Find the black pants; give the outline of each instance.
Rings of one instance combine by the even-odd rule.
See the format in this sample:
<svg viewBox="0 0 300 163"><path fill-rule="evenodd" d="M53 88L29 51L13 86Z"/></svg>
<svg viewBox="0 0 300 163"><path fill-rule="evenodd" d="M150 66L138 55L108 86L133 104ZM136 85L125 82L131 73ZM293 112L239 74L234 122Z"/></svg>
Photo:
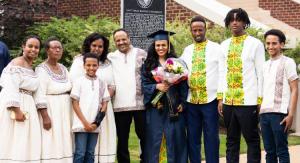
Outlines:
<svg viewBox="0 0 300 163"><path fill-rule="evenodd" d="M117 131L118 142L117 147L117 158L119 163L130 163L130 157L128 147L128 143L130 128L132 120L133 119L134 119L135 129L135 131L137 135L140 140L141 154L140 156L141 162L146 162L144 161L145 147L145 139L146 133L145 135L146 128L145 130L146 122L145 111L126 111L122 112L114 112Z"/></svg>
<svg viewBox="0 0 300 163"><path fill-rule="evenodd" d="M247 145L247 163L260 163L261 159L261 155L260 140L258 129L258 117L257 106L233 106L223 105L223 112L225 125L227 129L226 156L227 163L239 163L239 157L240 145L241 133L242 133Z"/></svg>

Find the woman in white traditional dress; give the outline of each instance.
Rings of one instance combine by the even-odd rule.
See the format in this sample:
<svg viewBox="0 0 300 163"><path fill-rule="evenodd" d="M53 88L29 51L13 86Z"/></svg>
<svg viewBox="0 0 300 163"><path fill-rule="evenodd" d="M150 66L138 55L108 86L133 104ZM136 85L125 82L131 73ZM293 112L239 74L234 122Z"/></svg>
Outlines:
<svg viewBox="0 0 300 163"><path fill-rule="evenodd" d="M71 82L68 76L68 72L67 68L58 62L61 58L63 53L63 47L60 41L57 38L51 37L45 42L45 50L47 54L48 58L44 62L40 64L36 67L36 73L38 74L40 81L40 86L37 92L36 97L36 101L37 107L41 112L40 120L43 125L42 132L42 163L72 163L72 144L71 121L71 101L69 93L71 90ZM44 118L51 120L51 123L45 121Z"/></svg>
<svg viewBox="0 0 300 163"><path fill-rule="evenodd" d="M109 45L109 40L105 37L97 33L93 33L85 38L82 48L82 54L90 52L94 53L98 55L100 60L98 69L96 75L101 79L107 83L109 92L111 97L113 96L115 91L115 87L113 78L112 67L110 62L107 58L108 51ZM95 158L96 162L107 163L114 163L116 154L116 131L114 115L111 101L108 102L107 110L106 115L101 123L100 127L99 138L95 151L96 156ZM70 69L70 77L72 81L85 74L85 71L83 65L83 55L79 55L74 58L72 65Z"/></svg>
<svg viewBox="0 0 300 163"><path fill-rule="evenodd" d="M22 44L22 52L20 56L12 60L3 71L0 81L2 88L0 95L0 163L37 163L41 162L41 129L37 110L33 96L38 88L39 84L38 76L32 68L32 63L38 56L41 44L40 39L36 36L28 36Z"/></svg>

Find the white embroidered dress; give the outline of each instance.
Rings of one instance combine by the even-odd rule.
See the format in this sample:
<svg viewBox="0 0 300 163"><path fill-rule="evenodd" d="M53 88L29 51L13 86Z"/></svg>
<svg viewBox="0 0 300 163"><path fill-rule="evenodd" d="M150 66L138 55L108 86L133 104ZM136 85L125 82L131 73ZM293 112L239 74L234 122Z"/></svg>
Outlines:
<svg viewBox="0 0 300 163"><path fill-rule="evenodd" d="M43 123L41 116L40 119L42 133L42 163L72 163L72 144L71 121L71 115L72 107L69 93L71 90L71 82L68 76L68 72L65 66L59 64L61 74L56 74L48 67L46 63L41 63L36 69L36 73L38 74L40 81L40 86L37 92L36 97L37 109L46 108L51 121L52 126L50 130L45 130L42 125Z"/></svg>
<svg viewBox="0 0 300 163"><path fill-rule="evenodd" d="M115 162L116 150L116 131L115 120L111 101L108 102L108 103L106 115L102 121L100 127L99 137L98 140L95 151L95 162L98 162L99 159L101 163ZM111 64L108 60L105 64L101 64L98 69L96 73L99 78L104 81L105 81L108 86L113 88L115 87L112 68ZM76 56L73 61L72 65L70 69L70 76L72 80L73 81L74 81L81 76L85 75L85 71L83 65L83 57L81 54L80 56Z"/></svg>
<svg viewBox="0 0 300 163"><path fill-rule="evenodd" d="M30 163L37 163L41 162L41 129L37 111L33 96L32 96L37 89L39 84L38 76L33 70L18 66L15 65L11 62L4 70L1 76L0 84L3 88L0 94L0 163L19 163L23 162ZM10 117L11 112L7 107L20 107L20 110L24 112L28 112L29 117L23 122L17 122L16 120L12 120Z"/></svg>

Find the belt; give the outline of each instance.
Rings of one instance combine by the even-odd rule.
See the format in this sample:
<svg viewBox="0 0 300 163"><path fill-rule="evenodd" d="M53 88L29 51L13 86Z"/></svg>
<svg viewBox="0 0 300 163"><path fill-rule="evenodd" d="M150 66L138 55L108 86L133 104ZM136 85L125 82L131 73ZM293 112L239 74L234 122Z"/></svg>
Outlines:
<svg viewBox="0 0 300 163"><path fill-rule="evenodd" d="M31 91L23 89L21 89L20 87L19 92L25 94L32 96L33 96L33 91Z"/></svg>
<svg viewBox="0 0 300 163"><path fill-rule="evenodd" d="M69 92L63 92L65 93L52 94L45 94L48 95L54 96L57 95L69 95L71 93Z"/></svg>

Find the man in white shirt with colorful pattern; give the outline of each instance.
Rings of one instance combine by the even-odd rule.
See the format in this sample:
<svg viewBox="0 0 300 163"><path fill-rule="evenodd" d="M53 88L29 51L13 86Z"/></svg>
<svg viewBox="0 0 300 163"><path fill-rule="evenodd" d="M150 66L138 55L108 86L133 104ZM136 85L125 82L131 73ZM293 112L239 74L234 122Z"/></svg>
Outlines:
<svg viewBox="0 0 300 163"><path fill-rule="evenodd" d="M218 109L220 114L224 117L225 126L227 130L226 147L227 147L226 154L227 163L235 163L239 162L240 141L242 133L246 141L247 145L247 161L253 163L260 163L261 158L260 145L260 139L258 127L258 111L261 103L262 91L262 70L265 59L265 52L263 44L260 40L248 35L245 30L250 26L250 21L247 13L243 9L239 8L237 9L233 9L229 11L225 19L225 26L230 29L233 36L227 40L223 41L221 45L223 53L222 59L224 62L224 73L223 78L221 78L223 86L219 94L223 99L219 101Z"/></svg>
<svg viewBox="0 0 300 163"><path fill-rule="evenodd" d="M187 123L188 147L189 159L191 163L201 163L201 136L203 130L204 136L205 158L208 163L219 163L219 131L218 120L217 99L218 79L222 73L219 73L221 67L223 67L219 61L221 57L221 50L220 45L214 42L207 40L205 36L206 32L206 24L205 19L200 16L196 16L192 18L190 25L191 32L194 40L194 43L186 47L181 57L187 65L189 72L188 80L189 88L186 113Z"/></svg>
<svg viewBox="0 0 300 163"><path fill-rule="evenodd" d="M286 162L290 162L288 147L288 131L292 124L297 105L298 91L298 78L295 61L291 58L284 56L281 49L284 47L286 38L282 31L275 29L271 29L264 34L266 49L270 56L270 59L263 65L263 99L260 112L260 123L265 151L266 151L266 162Z"/></svg>

